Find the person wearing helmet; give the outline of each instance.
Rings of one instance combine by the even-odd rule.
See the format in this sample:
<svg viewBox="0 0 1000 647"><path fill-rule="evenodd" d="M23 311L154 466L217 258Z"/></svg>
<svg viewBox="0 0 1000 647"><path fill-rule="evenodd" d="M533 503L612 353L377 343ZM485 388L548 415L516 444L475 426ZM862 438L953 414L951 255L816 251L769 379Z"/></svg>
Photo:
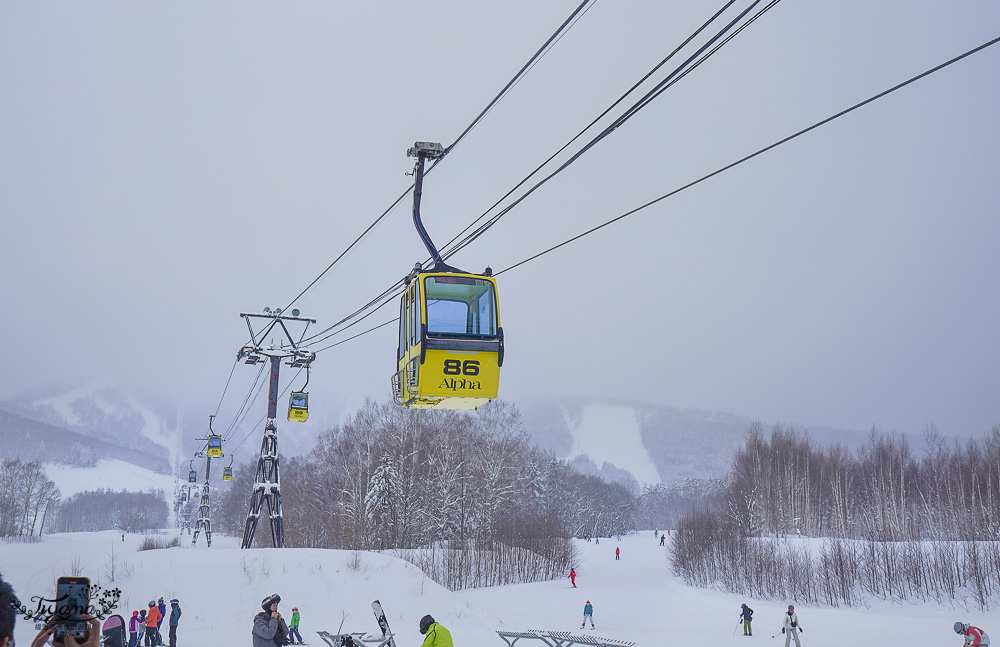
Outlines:
<svg viewBox="0 0 1000 647"><path fill-rule="evenodd" d="M782 629L782 633L786 635L785 642L785 647L789 647L790 641L794 637L796 647L801 647L798 635L802 630L800 625L793 605L788 605L788 609L785 615Z"/></svg>
<svg viewBox="0 0 1000 647"><path fill-rule="evenodd" d="M292 617L289 625L288 642L293 645L296 644L303 645L304 643L298 629L300 621L300 615L297 607L293 607L292 612Z"/></svg>
<svg viewBox="0 0 1000 647"><path fill-rule="evenodd" d="M593 617L593 608L591 604L590 600L587 600L583 612L584 614L583 623L580 628L584 628L588 619L590 620L592 629L594 628Z"/></svg>
<svg viewBox="0 0 1000 647"><path fill-rule="evenodd" d="M426 635L421 647L453 647L452 639L449 631L438 623L437 624L431 615L426 615L419 621L419 627L420 633Z"/></svg>
<svg viewBox="0 0 1000 647"><path fill-rule="evenodd" d="M177 629L182 612L178 599L170 599L171 613L169 617L169 647L176 647L176 639Z"/></svg>
<svg viewBox="0 0 1000 647"><path fill-rule="evenodd" d="M262 611L255 616L252 634L253 642L253 647L281 647L289 643L287 637L289 630L287 625L278 611L278 604L281 599L279 595L273 594L262 600L261 605Z"/></svg>
<svg viewBox="0 0 1000 647"><path fill-rule="evenodd" d="M131 618L129 621L129 631L130 639L129 637L128 647L137 647L140 623L139 614L139 610L134 610Z"/></svg>
<svg viewBox="0 0 1000 647"><path fill-rule="evenodd" d="M160 631L160 627L165 618L166 606L162 597L159 597L157 605L160 615L160 616L156 626L156 645L163 645L162 635Z"/></svg>
<svg viewBox="0 0 1000 647"><path fill-rule="evenodd" d="M751 625L753 609L744 603L745 604L741 604L741 612L740 619L743 623L744 633L745 636L752 636L752 630Z"/></svg>
<svg viewBox="0 0 1000 647"><path fill-rule="evenodd" d="M153 647L158 644L158 638L157 627L161 619L160 611L155 601L151 600L148 604L148 608L146 620L145 643L145 647Z"/></svg>
<svg viewBox="0 0 1000 647"><path fill-rule="evenodd" d="M961 622L956 622L953 627L954 631L958 634L964 636L966 647L989 647L990 641L988 634L980 628Z"/></svg>

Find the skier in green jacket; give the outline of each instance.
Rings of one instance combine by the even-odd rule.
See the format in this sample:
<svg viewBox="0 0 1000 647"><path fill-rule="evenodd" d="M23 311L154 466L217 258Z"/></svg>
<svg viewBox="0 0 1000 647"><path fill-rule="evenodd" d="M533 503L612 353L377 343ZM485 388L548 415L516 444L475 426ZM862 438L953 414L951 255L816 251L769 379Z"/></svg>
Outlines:
<svg viewBox="0 0 1000 647"><path fill-rule="evenodd" d="M420 621L419 625L420 633L426 635L421 647L453 647L452 639L449 631L441 625L435 622L432 616L426 614Z"/></svg>
<svg viewBox="0 0 1000 647"><path fill-rule="evenodd" d="M300 622L300 615L297 607L293 607L293 612L289 627L288 639L289 643L293 645L296 644L303 645L304 643L298 629Z"/></svg>

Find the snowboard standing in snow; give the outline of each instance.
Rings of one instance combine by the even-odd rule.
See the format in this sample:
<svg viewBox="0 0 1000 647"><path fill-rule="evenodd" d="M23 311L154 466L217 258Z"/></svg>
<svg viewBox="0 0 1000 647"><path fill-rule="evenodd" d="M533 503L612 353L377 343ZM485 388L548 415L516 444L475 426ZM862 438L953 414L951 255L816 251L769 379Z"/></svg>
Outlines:
<svg viewBox="0 0 1000 647"><path fill-rule="evenodd" d="M391 635L387 621L379 600L372 601L372 607L373 611L383 635L383 637L390 637L386 647L396 647L394 640Z"/></svg>

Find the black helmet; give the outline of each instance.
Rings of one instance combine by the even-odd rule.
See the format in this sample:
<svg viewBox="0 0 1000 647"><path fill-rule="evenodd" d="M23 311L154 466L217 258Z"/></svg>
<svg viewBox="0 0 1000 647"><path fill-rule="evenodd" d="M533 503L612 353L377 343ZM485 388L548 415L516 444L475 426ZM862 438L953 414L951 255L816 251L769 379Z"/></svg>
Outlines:
<svg viewBox="0 0 1000 647"><path fill-rule="evenodd" d="M273 594L263 599L261 605L264 611L270 611L270 607L272 604L280 602L281 598L278 594Z"/></svg>
<svg viewBox="0 0 1000 647"><path fill-rule="evenodd" d="M435 623L435 621L431 615L426 615L419 621L419 629L421 634L426 634L427 631L431 624Z"/></svg>

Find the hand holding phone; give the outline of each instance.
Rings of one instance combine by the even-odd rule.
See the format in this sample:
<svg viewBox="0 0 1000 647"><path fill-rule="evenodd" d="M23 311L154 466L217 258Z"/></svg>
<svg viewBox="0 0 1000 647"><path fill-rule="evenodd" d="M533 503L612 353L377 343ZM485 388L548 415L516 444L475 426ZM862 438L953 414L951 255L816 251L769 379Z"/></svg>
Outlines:
<svg viewBox="0 0 1000 647"><path fill-rule="evenodd" d="M72 637L71 647L88 642L88 620L91 616L84 617L88 610L89 606L90 583L89 578L65 576L58 578L56 590L55 629L53 637L53 645L67 645L67 637ZM94 619L92 624L97 623L99 632L99 622Z"/></svg>

